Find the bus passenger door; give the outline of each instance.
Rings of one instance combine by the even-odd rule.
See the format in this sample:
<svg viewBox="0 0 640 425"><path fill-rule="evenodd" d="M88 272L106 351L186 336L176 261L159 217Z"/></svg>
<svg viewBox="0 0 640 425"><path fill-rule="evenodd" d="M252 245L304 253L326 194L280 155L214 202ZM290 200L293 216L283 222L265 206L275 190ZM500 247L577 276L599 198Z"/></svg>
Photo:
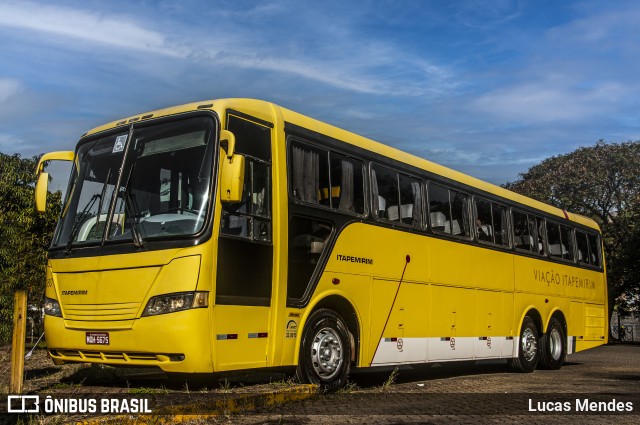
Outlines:
<svg viewBox="0 0 640 425"><path fill-rule="evenodd" d="M245 157L245 174L242 200L238 203L223 203L219 237L214 316L214 370L219 371L268 366L269 361L267 357L268 341L272 337L269 326L272 285L273 258L271 204L271 125L260 120L253 120L243 115L229 112L227 118L227 129L234 133L236 141L235 152Z"/></svg>

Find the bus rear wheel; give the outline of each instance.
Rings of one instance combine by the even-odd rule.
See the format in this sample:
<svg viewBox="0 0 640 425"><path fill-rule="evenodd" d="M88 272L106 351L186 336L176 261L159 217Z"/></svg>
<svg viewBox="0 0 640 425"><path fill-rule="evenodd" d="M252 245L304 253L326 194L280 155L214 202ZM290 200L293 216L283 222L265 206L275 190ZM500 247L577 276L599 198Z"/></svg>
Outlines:
<svg viewBox="0 0 640 425"><path fill-rule="evenodd" d="M319 309L310 316L305 326L303 336L298 365L296 372L296 379L300 382L310 383L319 385L322 392L329 392L337 390L346 384L350 368L351 348L348 331L341 317L333 311L328 309Z"/></svg>
<svg viewBox="0 0 640 425"><path fill-rule="evenodd" d="M533 320L528 316L526 316L523 321L522 327L518 341L518 356L509 360L509 365L511 369L515 371L528 373L533 372L536 368L540 358L539 341L539 337L537 328Z"/></svg>
<svg viewBox="0 0 640 425"><path fill-rule="evenodd" d="M566 339L563 325L559 320L554 317L550 321L547 332L540 338L541 358L541 366L546 369L556 370L561 368L566 358Z"/></svg>

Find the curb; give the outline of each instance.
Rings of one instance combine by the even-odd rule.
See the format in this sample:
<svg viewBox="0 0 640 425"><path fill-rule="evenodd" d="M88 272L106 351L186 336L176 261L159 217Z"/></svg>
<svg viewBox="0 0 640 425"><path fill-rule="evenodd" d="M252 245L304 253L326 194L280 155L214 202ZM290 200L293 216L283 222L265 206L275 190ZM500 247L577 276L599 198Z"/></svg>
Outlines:
<svg viewBox="0 0 640 425"><path fill-rule="evenodd" d="M189 400L183 404L161 407L150 414L144 415L123 415L98 417L75 423L85 425L124 424L172 424L205 418L209 416L248 414L258 409L274 406L290 402L308 399L318 394L318 386L310 384L297 384L255 393L239 392L212 392L208 400L194 402Z"/></svg>

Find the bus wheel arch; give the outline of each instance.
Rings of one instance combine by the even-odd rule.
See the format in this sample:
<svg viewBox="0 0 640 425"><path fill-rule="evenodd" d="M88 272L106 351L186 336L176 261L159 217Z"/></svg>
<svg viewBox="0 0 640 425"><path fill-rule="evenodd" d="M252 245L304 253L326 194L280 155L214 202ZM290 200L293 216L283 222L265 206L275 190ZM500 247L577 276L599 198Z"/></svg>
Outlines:
<svg viewBox="0 0 640 425"><path fill-rule="evenodd" d="M544 369L556 370L561 368L566 359L567 349L567 326L565 318L561 311L557 310L552 314L547 326L546 332L540 335L540 367Z"/></svg>
<svg viewBox="0 0 640 425"><path fill-rule="evenodd" d="M324 299L314 306L305 323L300 341L298 361L295 376L297 381L318 384L322 392L329 392L337 390L345 385L352 365L357 357L359 327L355 311L349 302L340 296L331 296Z"/></svg>
<svg viewBox="0 0 640 425"><path fill-rule="evenodd" d="M517 340L517 356L509 359L509 367L514 371L519 372L530 373L535 370L540 360L540 336L542 333L542 319L540 313L535 309L530 309L523 318Z"/></svg>
<svg viewBox="0 0 640 425"><path fill-rule="evenodd" d="M343 320L348 329L351 345L351 362L353 366L357 366L360 341L360 327L358 317L355 309L351 303L343 297L338 295L332 295L323 299L314 306L313 310L324 308L335 311Z"/></svg>

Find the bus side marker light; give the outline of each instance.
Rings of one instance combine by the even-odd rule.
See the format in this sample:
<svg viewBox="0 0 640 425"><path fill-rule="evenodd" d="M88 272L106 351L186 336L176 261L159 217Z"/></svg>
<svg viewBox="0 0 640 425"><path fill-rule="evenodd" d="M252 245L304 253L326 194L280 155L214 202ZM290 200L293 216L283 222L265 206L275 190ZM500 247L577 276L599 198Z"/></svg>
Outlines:
<svg viewBox="0 0 640 425"><path fill-rule="evenodd" d="M216 339L219 340L237 340L238 338L238 334L217 334Z"/></svg>

